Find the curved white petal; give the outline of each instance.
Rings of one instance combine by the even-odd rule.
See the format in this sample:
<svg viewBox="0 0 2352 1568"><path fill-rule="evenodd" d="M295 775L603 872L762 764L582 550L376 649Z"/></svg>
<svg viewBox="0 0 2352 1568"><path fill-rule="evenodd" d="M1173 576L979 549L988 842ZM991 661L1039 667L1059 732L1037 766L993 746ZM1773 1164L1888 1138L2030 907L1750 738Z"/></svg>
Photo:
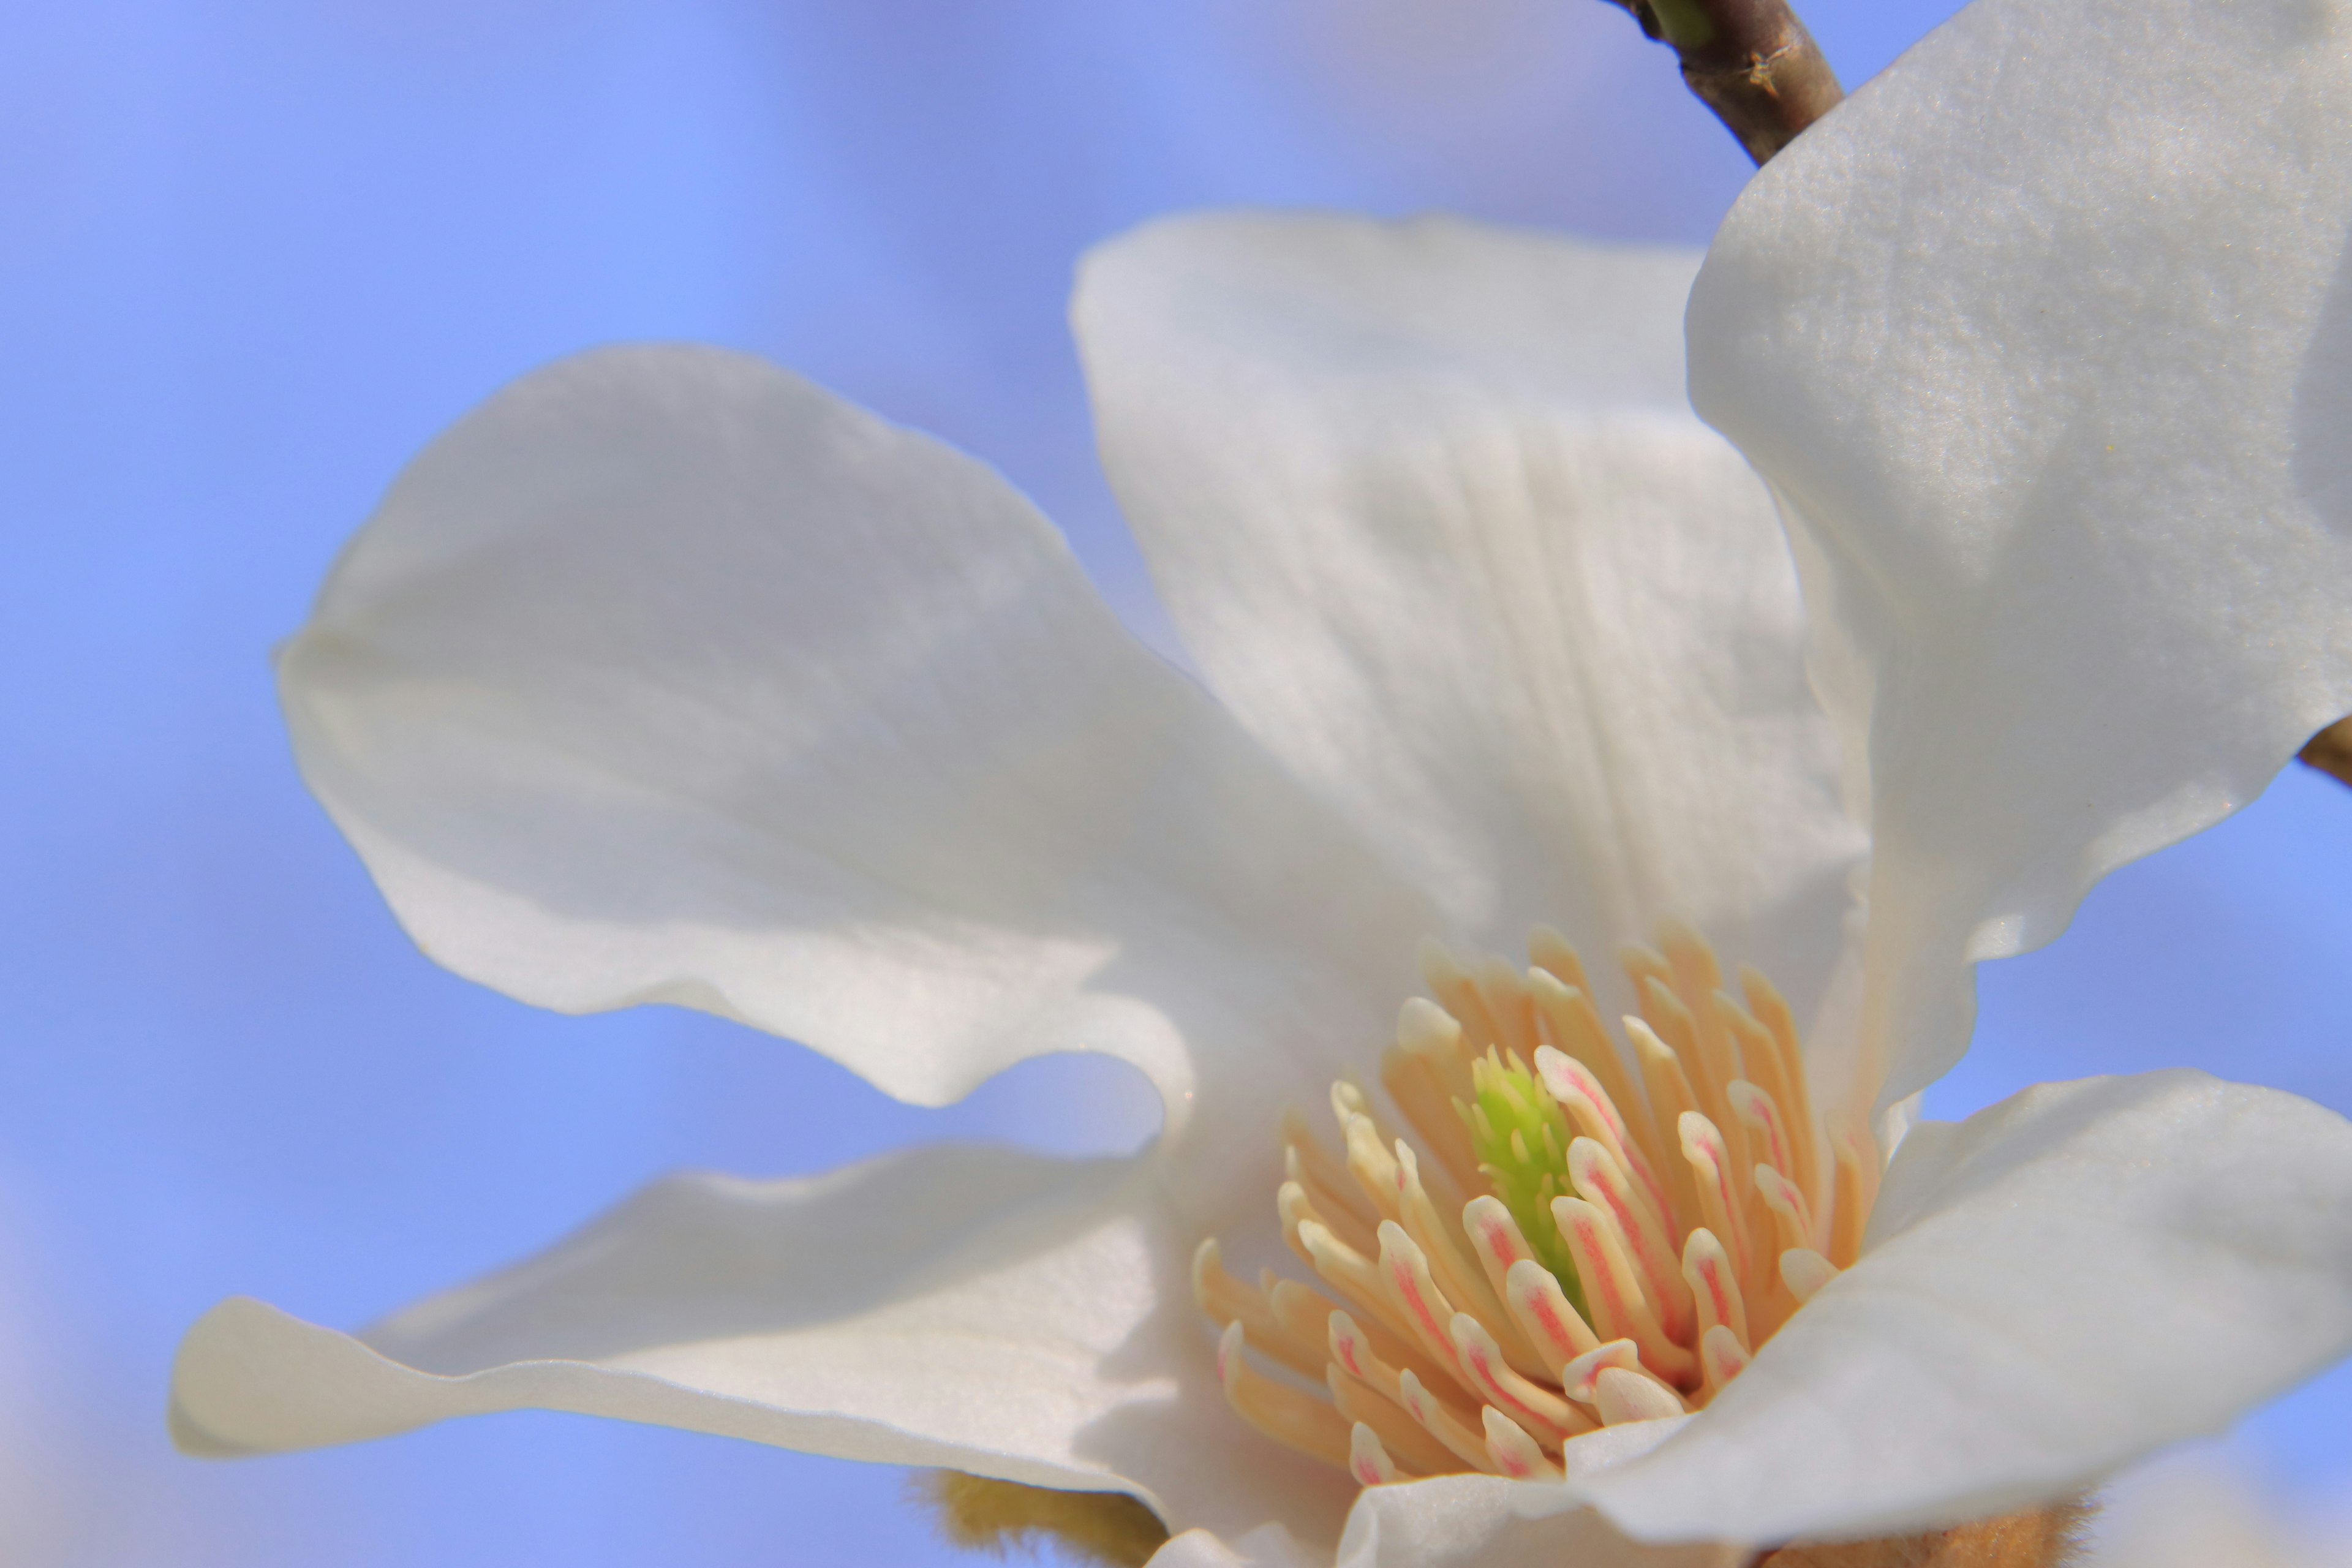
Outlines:
<svg viewBox="0 0 2352 1568"><path fill-rule="evenodd" d="M2175 1071L2035 1088L1958 1124L1921 1123L1892 1162L1861 1260L1798 1312L1722 1396L1651 1454L1578 1483L1580 1492L1637 1537L1769 1541L1909 1533L2064 1496L2168 1442L2214 1430L2352 1350L2352 1123L2297 1097Z"/></svg>
<svg viewBox="0 0 2352 1568"><path fill-rule="evenodd" d="M528 1407L571 1411L688 1428L857 1459L950 1467L1053 1488L1136 1489L1177 1529L1246 1530L1270 1519L1328 1543L1354 1489L1338 1474L1257 1438L1223 1404L1211 1343L1182 1277L1193 1236L1161 1210L1148 1161L1064 1162L1007 1150L933 1145L812 1180L759 1183L698 1175L660 1182L537 1258L411 1308L355 1338L309 1325L248 1299L222 1303L190 1331L175 1365L172 1426L184 1448L223 1455L361 1441L457 1415Z"/></svg>
<svg viewBox="0 0 2352 1568"><path fill-rule="evenodd" d="M1592 1508L1575 1508L1534 1518L1523 1505L1530 1494L1553 1488L1484 1476L1461 1475L1366 1490L1353 1510L1339 1552L1338 1568L1738 1568L1750 1554L1742 1547L1709 1543L1650 1544L1630 1539Z"/></svg>
<svg viewBox="0 0 2352 1568"><path fill-rule="evenodd" d="M1090 254L1073 308L1108 468L1189 650L1242 722L1380 841L1439 900L1458 935L1507 952L1547 921L1602 958L1675 914L1773 973L1804 1007L1818 1000L1838 951L1845 876L1864 844L1840 802L1835 737L1805 685L1797 584L1768 494L1734 451L1694 418L1684 400L1680 316L1696 258L1679 251L1594 247L1440 218L1391 225L1321 215L1222 214L1156 223Z"/></svg>
<svg viewBox="0 0 2352 1568"><path fill-rule="evenodd" d="M1152 1556L1148 1568L1323 1568L1328 1557L1304 1547L1277 1525L1267 1525L1229 1542L1206 1530L1193 1530L1175 1535Z"/></svg>
<svg viewBox="0 0 2352 1568"><path fill-rule="evenodd" d="M1735 440L1784 496L1817 628L1815 671L1874 805L1869 1030L1888 1055L1890 1101L1930 1081L1965 1047L1972 1000L1964 963L2016 952L2053 938L2095 879L2249 803L2310 733L2352 708L2352 138L2351 5L2338 0L1976 1L1760 171L1725 222L1690 300L1691 392L1700 412Z"/></svg>
<svg viewBox="0 0 2352 1568"><path fill-rule="evenodd" d="M1389 1027L1429 918L1370 854L1192 685L1126 637L1048 523L984 466L753 359L675 346L601 352L536 373L467 416L415 459L348 551L280 664L283 698L303 770L423 948L450 967L526 1001L574 1012L660 1000L707 1008L806 1042L905 1100L947 1102L1021 1058L1058 1049L1102 1049L1142 1066L1167 1099L1171 1148L1202 1126L1255 1159L1190 1161L1188 1169L1262 1206L1281 1105L1318 1102L1333 1072Z"/></svg>

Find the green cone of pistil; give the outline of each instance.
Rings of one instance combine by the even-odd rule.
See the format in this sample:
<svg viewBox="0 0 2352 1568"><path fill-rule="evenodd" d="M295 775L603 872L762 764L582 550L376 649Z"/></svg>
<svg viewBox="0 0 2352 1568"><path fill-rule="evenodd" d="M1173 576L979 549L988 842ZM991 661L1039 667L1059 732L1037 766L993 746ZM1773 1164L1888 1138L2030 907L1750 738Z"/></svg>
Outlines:
<svg viewBox="0 0 2352 1568"><path fill-rule="evenodd" d="M1565 1154L1572 1136L1562 1111L1528 1068L1515 1057L1507 1062L1492 1054L1473 1063L1474 1103L1465 1110L1475 1152L1499 1200L1506 1205L1537 1259L1558 1279L1564 1292L1580 1313L1588 1310L1577 1270L1551 1217L1551 1203L1557 1197L1572 1194Z"/></svg>

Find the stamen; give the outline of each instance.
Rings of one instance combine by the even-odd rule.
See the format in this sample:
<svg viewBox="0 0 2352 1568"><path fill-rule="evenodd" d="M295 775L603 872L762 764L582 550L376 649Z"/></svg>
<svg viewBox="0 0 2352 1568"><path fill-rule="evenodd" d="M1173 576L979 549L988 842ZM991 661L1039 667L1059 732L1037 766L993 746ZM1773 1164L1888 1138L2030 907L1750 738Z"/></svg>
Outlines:
<svg viewBox="0 0 2352 1568"><path fill-rule="evenodd" d="M1400 1403L1421 1426L1471 1468L1488 1473L1497 1473L1480 1432L1444 1402L1436 1398L1412 1371L1400 1372Z"/></svg>
<svg viewBox="0 0 2352 1568"><path fill-rule="evenodd" d="M1744 1344L1751 1343L1744 1300L1727 1255L1714 1235L1704 1227L1693 1230L1685 1240L1683 1263L1684 1276L1694 1294L1703 1331L1717 1326L1727 1326Z"/></svg>
<svg viewBox="0 0 2352 1568"><path fill-rule="evenodd" d="M1398 1220L1400 1214L1399 1192L1400 1184L1397 1163L1370 1117L1352 1115L1345 1119L1342 1129L1348 1151L1347 1163L1349 1172L1375 1207L1382 1223Z"/></svg>
<svg viewBox="0 0 2352 1568"><path fill-rule="evenodd" d="M1515 1055L1523 1060L1530 1057L1540 1040L1534 1005L1520 973L1501 958L1492 958L1478 965L1475 984L1496 1027L1498 1042L1507 1055Z"/></svg>
<svg viewBox="0 0 2352 1568"><path fill-rule="evenodd" d="M1605 1368L1599 1373L1595 1386L1597 1405L1604 1425L1614 1426L1633 1422L1663 1418L1686 1414L1688 1406L1672 1391L1652 1378L1617 1368Z"/></svg>
<svg viewBox="0 0 2352 1568"><path fill-rule="evenodd" d="M1759 1164L1753 1171L1755 1185L1764 1204L1771 1215L1779 1239L1774 1253L1805 1247L1814 1237L1811 1217L1801 1194L1785 1175L1769 1165Z"/></svg>
<svg viewBox="0 0 2352 1568"><path fill-rule="evenodd" d="M1591 986L1580 954L1561 932L1549 925L1538 924L1530 931L1528 945L1529 959L1538 972L1546 972L1562 985L1571 990L1590 994Z"/></svg>
<svg viewBox="0 0 2352 1568"><path fill-rule="evenodd" d="M1556 1226L1575 1257L1580 1277L1584 1279L1597 1332L1613 1338L1632 1338L1640 1348L1643 1362L1679 1384L1696 1375L1696 1366L1691 1353L1667 1338L1651 1304L1646 1300L1606 1212L1581 1199L1560 1198L1552 1205Z"/></svg>
<svg viewBox="0 0 2352 1568"><path fill-rule="evenodd" d="M1226 1326L1220 1342L1216 1368L1229 1404L1245 1421L1266 1436L1296 1450L1346 1468L1349 1458L1349 1424L1333 1406L1260 1374L1246 1363L1244 1327L1238 1321Z"/></svg>
<svg viewBox="0 0 2352 1568"><path fill-rule="evenodd" d="M1341 1416L1357 1424L1358 1431L1370 1426L1381 1443L1419 1475L1449 1473L1455 1468L1454 1456L1444 1446L1417 1424L1402 1407L1334 1366L1327 1369L1327 1386Z"/></svg>
<svg viewBox="0 0 2352 1568"><path fill-rule="evenodd" d="M1429 1269L1425 1256L1402 1226L1391 1222L1381 1226L1379 1271L1391 1300L1401 1310L1406 1324L1429 1355L1461 1376L1446 1326L1454 1313L1453 1305L1438 1288Z"/></svg>
<svg viewBox="0 0 2352 1568"><path fill-rule="evenodd" d="M1303 1369L1308 1377L1319 1376L1328 1336L1328 1319L1336 1307L1327 1298L1307 1286L1286 1279L1277 1279L1263 1290L1273 1316L1285 1333L1300 1345L1313 1347L1318 1352L1318 1365Z"/></svg>
<svg viewBox="0 0 2352 1568"><path fill-rule="evenodd" d="M1507 1300L1507 1281L1512 1266L1522 1260L1532 1260L1535 1256L1507 1206L1490 1194L1483 1194L1465 1205L1463 1213L1464 1230L1477 1256L1492 1289Z"/></svg>
<svg viewBox="0 0 2352 1568"><path fill-rule="evenodd" d="M1474 1055L1496 1047L1500 1037L1484 1002L1469 976L1443 944L1433 940L1423 943L1420 957L1423 980L1441 1005L1456 1019Z"/></svg>
<svg viewBox="0 0 2352 1568"><path fill-rule="evenodd" d="M1556 1480L1562 1479L1562 1470L1546 1458L1540 1447L1522 1429L1507 1416L1490 1405L1482 1411L1487 1449L1498 1472L1513 1479Z"/></svg>
<svg viewBox="0 0 2352 1568"><path fill-rule="evenodd" d="M1623 1019L1630 1060L1600 1022L1580 959L1556 931L1530 934L1531 970L1426 946L1423 968L1437 1001L1408 1002L1381 1065L1387 1108L1345 1079L1329 1091L1344 1152L1336 1155L1295 1115L1285 1116L1278 1207L1285 1240L1330 1293L1266 1271L1255 1288L1229 1273L1213 1241L1197 1250L1192 1273L1196 1303L1220 1330L1218 1373L1230 1404L1276 1440L1339 1466L1367 1487L1458 1471L1558 1478L1553 1451L1595 1426L1676 1415L1718 1396L1777 1329L1857 1254L1878 1177L1875 1146L1858 1122L1816 1123L1788 1005L1759 975L1741 971L1745 1006L1725 992L1714 952L1687 927L1665 926L1659 952L1634 946L1621 954L1645 1016ZM1318 1395L1266 1376L1251 1352L1323 1385ZM1393 1138L1387 1124L1400 1112L1421 1143Z"/></svg>
<svg viewBox="0 0 2352 1568"><path fill-rule="evenodd" d="M1515 1319L1540 1352L1548 1355L1555 1364L1564 1364L1599 1345L1598 1336L1567 1299L1552 1274L1530 1258L1514 1263L1507 1273L1506 1297Z"/></svg>
<svg viewBox="0 0 2352 1568"><path fill-rule="evenodd" d="M1421 1247L1445 1297L1484 1320L1497 1324L1504 1352L1514 1366L1528 1375L1546 1375L1547 1369L1504 1314L1501 1300L1485 1276L1485 1270L1464 1257L1452 1227L1446 1226L1420 1182L1418 1163L1410 1146L1400 1140L1395 1148L1401 1184L1402 1222L1412 1239Z"/></svg>
<svg viewBox="0 0 2352 1568"><path fill-rule="evenodd" d="M1745 1347L1727 1327L1717 1325L1705 1331L1700 1340L1700 1357L1706 1378L1705 1387L1707 1397L1711 1399L1747 1366L1750 1358Z"/></svg>
<svg viewBox="0 0 2352 1568"><path fill-rule="evenodd" d="M1587 989L1572 987L1541 969L1529 974L1529 986L1551 1047L1585 1068L1602 1089L1601 1099L1614 1110L1628 1110L1639 1112L1643 1100L1614 1043L1610 1038ZM1654 1167L1663 1157L1647 1118L1637 1114L1629 1125L1633 1142L1644 1162Z"/></svg>
<svg viewBox="0 0 2352 1568"><path fill-rule="evenodd" d="M1640 1062L1651 1114L1664 1148L1680 1149L1679 1121L1682 1116L1697 1110L1697 1100L1678 1057L1642 1019L1627 1015L1621 1022ZM1696 1222L1699 1214L1697 1184L1684 1159L1668 1158L1659 1174L1669 1192L1676 1218L1685 1226Z"/></svg>
<svg viewBox="0 0 2352 1568"><path fill-rule="evenodd" d="M1478 1190L1477 1163L1468 1133L1452 1110L1454 1103L1473 1093L1459 1025L1447 1014L1423 998L1414 997L1401 1009L1394 1045L1382 1056L1382 1083L1417 1135L1430 1147L1459 1191Z"/></svg>
<svg viewBox="0 0 2352 1568"><path fill-rule="evenodd" d="M1571 1181L1579 1195L1607 1214L1620 1243L1626 1247L1646 1297L1656 1310L1667 1338L1687 1342L1694 1334L1692 1300L1663 1226L1649 1208L1635 1198L1627 1172L1601 1142L1582 1136L1572 1142L1568 1154Z"/></svg>
<svg viewBox="0 0 2352 1568"><path fill-rule="evenodd" d="M1793 1185L1796 1178L1796 1164L1776 1106L1767 1092L1752 1082L1736 1079L1728 1084L1726 1096L1733 1113L1747 1131L1759 1163L1768 1164Z"/></svg>
<svg viewBox="0 0 2352 1568"><path fill-rule="evenodd" d="M1807 1303L1841 1271L1831 1260L1815 1250L1792 1248L1783 1252L1779 1261L1779 1270L1783 1282L1800 1304Z"/></svg>
<svg viewBox="0 0 2352 1568"><path fill-rule="evenodd" d="M1748 964L1740 965L1738 974L1748 1011L1772 1042L1780 1077L1788 1090L1787 1099L1775 1099L1787 1110L1795 1127L1804 1130L1802 1164L1799 1176L1801 1187L1809 1193L1816 1192L1823 1162L1819 1149L1816 1114L1811 1098L1803 1054L1791 1010L1768 978Z"/></svg>
<svg viewBox="0 0 2352 1568"><path fill-rule="evenodd" d="M1834 1206L1827 1255L1840 1268L1850 1268L1858 1259L1866 1222L1876 1194L1878 1165L1876 1146L1867 1128L1848 1118L1842 1126L1832 1129L1832 1144L1836 1165Z"/></svg>
<svg viewBox="0 0 2352 1568"><path fill-rule="evenodd" d="M1712 1004L1723 979L1713 951L1687 925L1670 920L1660 923L1660 944L1672 973L1671 988L1691 1022L1692 1035L1702 1077L1721 1087L1748 1077L1738 1040ZM1727 1097L1724 1110L1727 1114L1735 1110Z"/></svg>
<svg viewBox="0 0 2352 1568"><path fill-rule="evenodd" d="M1345 1230L1329 1223L1301 1184L1294 1181L1284 1183L1277 1190L1277 1212L1281 1218L1286 1241L1298 1258L1311 1268L1316 1267L1314 1258L1298 1237L1300 1227L1310 1223L1320 1226L1352 1249L1360 1252L1375 1244L1369 1230L1358 1237L1359 1223L1351 1219L1344 1222Z"/></svg>
<svg viewBox="0 0 2352 1568"><path fill-rule="evenodd" d="M1381 1439L1368 1424L1359 1421L1352 1426L1350 1435L1349 1470L1360 1484L1366 1487L1391 1483L1407 1479L1393 1463L1382 1447Z"/></svg>
<svg viewBox="0 0 2352 1568"><path fill-rule="evenodd" d="M1753 1253L1739 1208L1740 1196L1732 1184L1730 1157L1714 1123L1697 1112L1685 1112L1679 1121L1680 1142L1698 1190L1698 1205L1707 1226L1725 1245L1744 1289L1752 1283Z"/></svg>
<svg viewBox="0 0 2352 1568"><path fill-rule="evenodd" d="M1555 1449L1566 1437L1592 1428L1592 1423L1577 1413L1567 1402L1517 1373L1505 1363L1493 1339L1476 1319L1466 1313L1457 1313L1449 1323L1456 1356L1477 1389L1493 1405Z"/></svg>
<svg viewBox="0 0 2352 1568"><path fill-rule="evenodd" d="M1739 1042L1742 1058L1752 1082L1768 1096L1780 1117L1780 1134L1787 1142L1792 1163L1787 1172L1801 1190L1809 1194L1818 1192L1822 1160L1818 1138L1807 1112L1800 1110L1802 1084L1790 1084L1774 1037L1727 994L1717 991L1713 1001Z"/></svg>
<svg viewBox="0 0 2352 1568"><path fill-rule="evenodd" d="M1629 1127L1610 1093L1594 1074L1581 1063L1548 1046L1537 1051L1536 1063L1538 1080L1584 1136L1595 1139L1606 1148L1616 1162L1633 1174L1655 1219L1663 1225L1671 1215L1667 1194L1635 1142L1629 1135Z"/></svg>
<svg viewBox="0 0 2352 1568"><path fill-rule="evenodd" d="M1254 1343L1289 1368L1311 1378L1320 1374L1324 1358L1314 1340L1301 1341L1289 1331L1259 1292L1224 1269L1218 1243L1213 1238L1203 1240L1194 1256L1192 1279L1197 1307L1222 1329L1234 1322L1245 1326Z"/></svg>

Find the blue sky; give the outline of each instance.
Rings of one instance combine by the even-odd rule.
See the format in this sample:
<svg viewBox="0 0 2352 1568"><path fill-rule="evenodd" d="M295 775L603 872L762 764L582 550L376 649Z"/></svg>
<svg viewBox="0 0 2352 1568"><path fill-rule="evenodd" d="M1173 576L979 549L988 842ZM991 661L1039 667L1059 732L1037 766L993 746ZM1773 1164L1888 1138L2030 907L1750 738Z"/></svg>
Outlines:
<svg viewBox="0 0 2352 1568"><path fill-rule="evenodd" d="M687 337L756 350L992 459L1061 521L1113 600L1150 637L1160 626L1096 468L1062 302L1083 247L1160 211L1242 202L1457 212L1605 236L1703 243L1748 171L1622 14L1598 0L1011 0L968 7L921 0L0 0L0 453L8 577L0 625L0 1511L23 1523L0 1563L807 1565L943 1561L890 1471L549 1415L465 1423L366 1447L220 1467L172 1457L159 1418L175 1336L219 1296L245 1291L347 1325L538 1247L667 1168L800 1173L944 1132L1082 1151L1129 1142L1145 1115L1134 1087L1104 1064L1034 1064L942 1113L900 1108L797 1047L664 1009L583 1021L541 1016L441 973L413 952L292 772L266 667L338 546L400 463L437 427L509 377L564 352L614 340ZM2352 929L2352 794L2294 775L2231 824L2112 879L2055 948L1987 970L1979 1048L1930 1102L1958 1115L2034 1079L2184 1060L2352 1108L2340 958ZM2237 1446L2280 1485L2316 1499L2352 1475L2351 1382L2338 1375L2258 1416ZM1841 0L1805 10L1849 84L1875 70L1952 8L1906 0Z"/></svg>

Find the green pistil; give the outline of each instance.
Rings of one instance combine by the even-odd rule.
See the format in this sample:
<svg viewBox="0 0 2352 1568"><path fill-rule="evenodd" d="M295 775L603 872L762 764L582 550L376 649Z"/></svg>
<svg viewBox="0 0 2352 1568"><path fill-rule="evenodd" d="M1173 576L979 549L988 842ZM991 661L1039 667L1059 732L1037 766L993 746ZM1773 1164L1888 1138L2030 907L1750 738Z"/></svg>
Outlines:
<svg viewBox="0 0 2352 1568"><path fill-rule="evenodd" d="M1472 1063L1475 1102L1466 1114L1475 1153L1498 1198L1507 1206L1535 1257L1556 1279L1571 1303L1582 1313L1587 1305L1573 1260L1551 1217L1552 1200L1571 1194L1566 1155L1572 1134L1560 1110L1528 1068L1515 1057L1507 1063L1491 1054Z"/></svg>

